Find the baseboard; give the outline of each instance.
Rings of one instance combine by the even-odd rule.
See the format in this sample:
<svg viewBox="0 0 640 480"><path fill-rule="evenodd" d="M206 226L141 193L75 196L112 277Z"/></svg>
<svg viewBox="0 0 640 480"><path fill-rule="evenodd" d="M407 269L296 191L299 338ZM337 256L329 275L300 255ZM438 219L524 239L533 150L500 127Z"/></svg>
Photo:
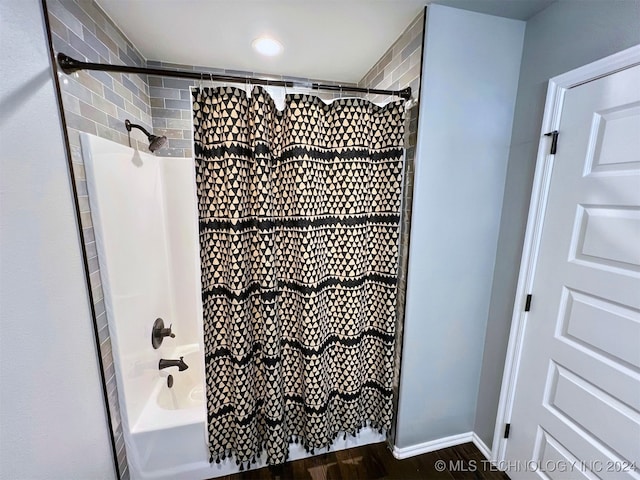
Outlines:
<svg viewBox="0 0 640 480"><path fill-rule="evenodd" d="M475 432L473 432L472 435L472 441L474 444L480 451L485 457L487 460L491 460L491 451Z"/></svg>
<svg viewBox="0 0 640 480"><path fill-rule="evenodd" d="M395 458L399 459L403 459L441 449L446 448L465 443L473 442L474 432L466 432L468 433L459 434L446 437L403 448L394 447L392 453Z"/></svg>
<svg viewBox="0 0 640 480"><path fill-rule="evenodd" d="M394 446L392 453L395 458L399 459L403 459L422 454L470 442L472 442L489 461L491 458L491 451L475 432L464 433L438 439L407 447L401 448Z"/></svg>

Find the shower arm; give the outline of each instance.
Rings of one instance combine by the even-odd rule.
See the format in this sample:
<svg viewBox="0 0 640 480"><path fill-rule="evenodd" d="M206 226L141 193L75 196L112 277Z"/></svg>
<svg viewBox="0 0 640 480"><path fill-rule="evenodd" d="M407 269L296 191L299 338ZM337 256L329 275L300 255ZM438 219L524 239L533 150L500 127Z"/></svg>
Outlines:
<svg viewBox="0 0 640 480"><path fill-rule="evenodd" d="M152 139L150 138L154 136L152 134L148 132L145 128L137 124L132 124L129 120L125 120L125 126L128 132L132 132L131 131L132 128L136 128L142 131L146 135L148 139Z"/></svg>
<svg viewBox="0 0 640 480"><path fill-rule="evenodd" d="M206 72L171 70L159 68L153 68L85 62L77 60L62 53L57 53L57 62L63 73L70 74L80 70L89 70L128 73L200 80L206 80L230 83L235 83L293 88L299 87L314 90L324 90L342 92L353 92L380 95L388 95L397 96L406 100L411 99L412 91L410 87L400 90L369 89L350 85L331 85L312 82L304 82L285 80L277 80L227 75L219 75Z"/></svg>

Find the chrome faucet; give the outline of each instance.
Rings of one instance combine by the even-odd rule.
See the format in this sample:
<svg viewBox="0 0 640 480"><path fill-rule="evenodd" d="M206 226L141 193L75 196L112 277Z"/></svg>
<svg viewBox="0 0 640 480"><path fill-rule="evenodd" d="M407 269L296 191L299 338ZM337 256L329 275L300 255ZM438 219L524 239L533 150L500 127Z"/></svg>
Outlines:
<svg viewBox="0 0 640 480"><path fill-rule="evenodd" d="M183 357L179 357L181 358L178 360L172 360L160 359L159 362L159 368L160 370L171 367L178 367L179 371L183 371L187 369L188 365L183 361Z"/></svg>

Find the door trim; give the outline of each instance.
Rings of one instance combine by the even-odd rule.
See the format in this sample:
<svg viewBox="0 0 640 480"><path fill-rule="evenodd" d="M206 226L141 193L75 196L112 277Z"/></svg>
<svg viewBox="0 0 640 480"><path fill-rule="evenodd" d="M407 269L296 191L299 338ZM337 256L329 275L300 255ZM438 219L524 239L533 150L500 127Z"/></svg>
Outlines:
<svg viewBox="0 0 640 480"><path fill-rule="evenodd" d="M552 139L543 134L559 129L560 116L566 91L574 87L640 64L640 44L550 79L548 86L531 198L512 318L512 322L507 351L490 460L497 465L505 463L506 441L503 437L505 423L510 423L524 339L525 326L529 314L524 310L527 294L531 293L540 245L550 183L555 155L549 153ZM560 148L562 148L562 132L560 132Z"/></svg>

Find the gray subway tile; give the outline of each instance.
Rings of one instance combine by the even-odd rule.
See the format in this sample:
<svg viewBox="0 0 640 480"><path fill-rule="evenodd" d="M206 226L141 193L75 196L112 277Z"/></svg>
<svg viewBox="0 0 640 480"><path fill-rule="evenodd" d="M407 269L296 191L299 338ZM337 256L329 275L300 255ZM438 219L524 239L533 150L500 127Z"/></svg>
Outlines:
<svg viewBox="0 0 640 480"><path fill-rule="evenodd" d="M81 226L83 228L83 232L86 228L92 227L92 220L90 212L83 212L80 214ZM91 269L90 272L92 271Z"/></svg>
<svg viewBox="0 0 640 480"><path fill-rule="evenodd" d="M144 65L144 63L141 57L137 51L128 44L127 45L126 52L129 57L136 63L136 65L140 66Z"/></svg>
<svg viewBox="0 0 640 480"><path fill-rule="evenodd" d="M98 336L100 343L101 343L106 340L109 336L109 331L107 326L105 325L104 327L98 330ZM105 373L105 378L109 378L106 376L107 371L105 368L104 375Z"/></svg>
<svg viewBox="0 0 640 480"><path fill-rule="evenodd" d="M105 341L100 344L100 353L102 357L104 362L113 361L113 356L111 340L109 337ZM105 325L107 325L106 321L107 319L106 314L104 317ZM102 328L103 325L98 325L98 329Z"/></svg>
<svg viewBox="0 0 640 480"><path fill-rule="evenodd" d="M99 301L94 302L94 306L96 315L101 315L101 314L106 312L105 305L103 300L99 300ZM99 342L102 343L102 342L103 341Z"/></svg>
<svg viewBox="0 0 640 480"><path fill-rule="evenodd" d="M94 301L102 300L104 299L104 295L103 290L101 285L98 285L98 286L92 289L92 292Z"/></svg>
<svg viewBox="0 0 640 480"><path fill-rule="evenodd" d="M78 199L78 203L79 211L82 212L86 212L90 211L88 196L79 196Z"/></svg>
<svg viewBox="0 0 640 480"><path fill-rule="evenodd" d="M52 32L57 34L59 37L65 41L68 41L68 29L61 20L60 20L54 15L50 13L49 16L50 27Z"/></svg>
<svg viewBox="0 0 640 480"><path fill-rule="evenodd" d="M150 87L149 92L151 98L158 98L179 99L180 97L180 90L171 88Z"/></svg>
<svg viewBox="0 0 640 480"><path fill-rule="evenodd" d="M77 19L87 28L91 30L92 32L95 31L95 23L93 19L73 0L59 0L62 5Z"/></svg>
<svg viewBox="0 0 640 480"><path fill-rule="evenodd" d="M87 259L88 268L90 273L94 272L99 270L99 266L98 262L97 257L93 257L95 258L91 258Z"/></svg>
<svg viewBox="0 0 640 480"><path fill-rule="evenodd" d="M191 102L187 100L183 100L165 99L165 107L168 109L174 109L187 110L190 112L192 106Z"/></svg>
<svg viewBox="0 0 640 480"><path fill-rule="evenodd" d="M162 87L163 85L162 81L162 77L149 75L148 78L148 83L150 87Z"/></svg>
<svg viewBox="0 0 640 480"><path fill-rule="evenodd" d="M69 41L70 45L80 53L87 60L91 62L100 62L100 54L95 50L81 38L71 31L69 31Z"/></svg>
<svg viewBox="0 0 640 480"><path fill-rule="evenodd" d="M111 89L115 88L113 87L114 81L113 83L113 78L110 73L99 71L90 71L89 74L96 79L109 88Z"/></svg>
<svg viewBox="0 0 640 480"><path fill-rule="evenodd" d="M178 149L184 149L191 148L192 146L192 141L187 139L183 139L171 138L169 140L169 148Z"/></svg>
<svg viewBox="0 0 640 480"><path fill-rule="evenodd" d="M109 115L116 115L117 110L117 106L109 100L102 96L96 94L92 94L92 100L91 104L96 108L101 111ZM109 90L107 87L103 90Z"/></svg>
<svg viewBox="0 0 640 480"><path fill-rule="evenodd" d="M109 57L109 50L90 30L83 26L83 38L85 42L99 54L106 59L110 58Z"/></svg>
<svg viewBox="0 0 640 480"><path fill-rule="evenodd" d="M76 129L83 132L90 133L95 135L97 133L96 128L95 122L69 111L70 112L65 112L65 116L66 122L68 127Z"/></svg>
<svg viewBox="0 0 640 480"><path fill-rule="evenodd" d="M96 28L96 36L99 41L103 43L110 53L116 53L117 55L118 50L118 46L114 40L101 28Z"/></svg>
<svg viewBox="0 0 640 480"><path fill-rule="evenodd" d="M164 98L151 98L150 101L150 107L153 108L165 108Z"/></svg>
<svg viewBox="0 0 640 480"><path fill-rule="evenodd" d="M163 84L165 88L178 89L187 89L195 84L195 81L191 80L180 79L164 77L163 80ZM179 97L174 97L177 98Z"/></svg>
<svg viewBox="0 0 640 480"><path fill-rule="evenodd" d="M166 128L176 128L184 130L193 128L192 127L192 121L190 120L168 118L167 120L166 118Z"/></svg>
<svg viewBox="0 0 640 480"><path fill-rule="evenodd" d="M175 70L188 71L192 71L198 68L198 67L191 65L162 62L162 67L166 68L170 68Z"/></svg>
<svg viewBox="0 0 640 480"><path fill-rule="evenodd" d="M410 68L410 63L407 59L398 65L398 67L392 72L391 73L391 77L393 81L397 80L403 76Z"/></svg>
<svg viewBox="0 0 640 480"><path fill-rule="evenodd" d="M106 99L118 107L122 109L124 108L124 99L114 91L111 89L105 87L104 90L104 95Z"/></svg>
<svg viewBox="0 0 640 480"><path fill-rule="evenodd" d="M154 134L161 136L165 136L169 139L183 139L183 131L179 129L173 129L158 128L154 129Z"/></svg>
<svg viewBox="0 0 640 480"><path fill-rule="evenodd" d="M80 163L73 162L72 165L73 172L73 176L75 180L84 179L86 179L86 175L84 165Z"/></svg>
<svg viewBox="0 0 640 480"><path fill-rule="evenodd" d="M152 111L152 117L158 117L178 119L182 118L181 111L174 109L166 109L153 108Z"/></svg>
<svg viewBox="0 0 640 480"><path fill-rule="evenodd" d="M124 49L119 46L118 51L118 56L126 65L131 66L138 66L134 60L130 57L127 54L126 50L126 45L125 45Z"/></svg>
<svg viewBox="0 0 640 480"><path fill-rule="evenodd" d="M88 104L80 100L80 110L83 117L87 118L103 125L107 125L107 114Z"/></svg>
<svg viewBox="0 0 640 480"><path fill-rule="evenodd" d="M117 131L112 128L97 123L97 134L99 137L111 140L117 143L122 143L121 136Z"/></svg>
<svg viewBox="0 0 640 480"><path fill-rule="evenodd" d="M63 105L65 110L79 115L80 111L79 100L66 91L61 91L62 95Z"/></svg>
<svg viewBox="0 0 640 480"><path fill-rule="evenodd" d="M64 40L58 35L54 32L52 32L52 40L54 51L58 53L63 53L73 58L82 59L83 55L70 45L69 46L68 40Z"/></svg>
<svg viewBox="0 0 640 480"><path fill-rule="evenodd" d="M49 13L55 15L69 30L73 31L76 35L81 36L82 34L82 23L68 10L61 4L59 0L49 0L47 3Z"/></svg>
<svg viewBox="0 0 640 480"><path fill-rule="evenodd" d="M167 123L167 119L163 118L152 117L152 126L155 128L166 128L168 127ZM169 128L173 128L175 127L171 127Z"/></svg>
<svg viewBox="0 0 640 480"><path fill-rule="evenodd" d="M421 36L417 36L402 50L401 55L402 60L404 60L410 56L416 50L421 47L421 44L422 40Z"/></svg>
<svg viewBox="0 0 640 480"><path fill-rule="evenodd" d="M90 279L89 277L90 284L92 288L96 288L97 286L101 285L101 281L100 272L95 272L91 274L90 275Z"/></svg>
<svg viewBox="0 0 640 480"><path fill-rule="evenodd" d="M80 196L88 196L88 193L87 184L86 180L80 179L76 179L76 185L77 195Z"/></svg>
<svg viewBox="0 0 640 480"><path fill-rule="evenodd" d="M146 103L138 97L137 96L133 96L132 101L133 104L137 107L143 112L150 112L150 108L148 103Z"/></svg>
<svg viewBox="0 0 640 480"><path fill-rule="evenodd" d="M131 101L133 96L132 92L121 83L123 82L116 82L115 81L113 90L125 100Z"/></svg>
<svg viewBox="0 0 640 480"><path fill-rule="evenodd" d="M122 48L126 48L127 41L126 40L120 29L110 22L107 22L104 27L104 31L110 39L117 44L118 50ZM113 53L119 53L117 50Z"/></svg>
<svg viewBox="0 0 640 480"><path fill-rule="evenodd" d="M96 94L103 95L103 84L95 78L85 71L81 71L76 73L69 81L70 82L73 80L77 81L90 90Z"/></svg>
<svg viewBox="0 0 640 480"><path fill-rule="evenodd" d="M132 92L132 94L138 96L140 95L140 91L138 87L126 76L122 76L122 83L128 90Z"/></svg>
<svg viewBox="0 0 640 480"><path fill-rule="evenodd" d="M130 102L125 100L125 111L127 112L134 117L133 119L129 118L134 123L138 123L138 122L134 120L141 118L141 113L140 109Z"/></svg>

